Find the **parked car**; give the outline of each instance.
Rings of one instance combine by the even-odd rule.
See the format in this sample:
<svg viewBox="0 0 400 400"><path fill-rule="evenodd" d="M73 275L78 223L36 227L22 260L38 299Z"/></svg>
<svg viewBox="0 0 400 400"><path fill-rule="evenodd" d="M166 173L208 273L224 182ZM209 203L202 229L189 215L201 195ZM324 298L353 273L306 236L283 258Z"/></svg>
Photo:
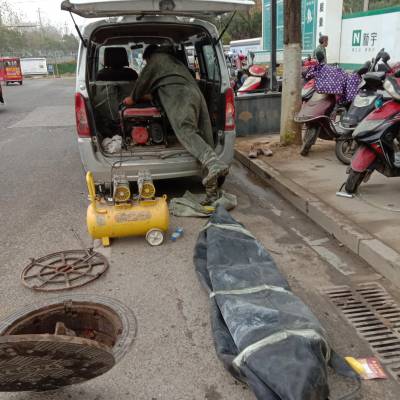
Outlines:
<svg viewBox="0 0 400 400"><path fill-rule="evenodd" d="M113 168L127 176L129 181L136 181L140 170L148 170L154 179L165 179L201 175L200 164L184 148L175 137L163 115L163 111L151 104L141 111L119 111L119 104L133 90L134 82L114 76L107 81L97 79L100 72L109 61L107 53L118 53L124 67L143 64L141 54L149 43L170 47L178 58L190 68L190 62L187 49L190 48L190 57L195 56L199 64L199 71L196 75L197 82L207 102L214 133L215 151L224 162L231 163L233 159L235 135L235 114L234 93L231 86L222 43L218 41L219 33L216 26L200 18L248 8L253 1L243 0L198 1L192 0L176 3L169 0L149 1L132 0L128 2L100 1L87 3L68 1L62 2L62 9L87 18L100 17L109 18L86 25L81 33L86 43L81 42L79 50L76 85L76 110L78 141L81 158L86 171L92 171L97 185L109 183ZM104 147L104 139L108 143L117 136L122 136L122 144L119 150L119 137L115 141L118 151L113 153L115 146Z"/></svg>

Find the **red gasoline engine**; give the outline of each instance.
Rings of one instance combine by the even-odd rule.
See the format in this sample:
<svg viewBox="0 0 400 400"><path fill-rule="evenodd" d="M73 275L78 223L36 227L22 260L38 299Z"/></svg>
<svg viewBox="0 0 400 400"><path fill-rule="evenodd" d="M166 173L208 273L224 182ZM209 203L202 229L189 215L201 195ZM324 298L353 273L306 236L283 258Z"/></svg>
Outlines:
<svg viewBox="0 0 400 400"><path fill-rule="evenodd" d="M140 145L140 146L153 144L157 145L166 144L166 129L165 118L162 112L156 107L151 106L147 107L135 107L125 108L120 111L121 128L123 139L125 144Z"/></svg>

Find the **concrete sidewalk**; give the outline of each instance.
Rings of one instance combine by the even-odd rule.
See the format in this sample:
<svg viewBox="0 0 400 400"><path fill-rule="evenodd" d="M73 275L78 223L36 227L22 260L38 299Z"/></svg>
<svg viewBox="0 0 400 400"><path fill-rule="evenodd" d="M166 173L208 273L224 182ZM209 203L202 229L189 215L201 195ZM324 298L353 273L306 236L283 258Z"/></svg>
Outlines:
<svg viewBox="0 0 400 400"><path fill-rule="evenodd" d="M270 185L284 197L347 247L366 261L378 272L400 287L400 178L386 178L375 172L369 182L361 185L359 194L353 199L337 197L336 193L347 178L346 167L337 160L334 151L334 143L318 141L307 158L300 157L297 147L275 148L273 157L260 156L256 159L249 159L248 154L251 144L258 141L277 140L265 136L261 138L248 138L238 139L236 149L236 158Z"/></svg>

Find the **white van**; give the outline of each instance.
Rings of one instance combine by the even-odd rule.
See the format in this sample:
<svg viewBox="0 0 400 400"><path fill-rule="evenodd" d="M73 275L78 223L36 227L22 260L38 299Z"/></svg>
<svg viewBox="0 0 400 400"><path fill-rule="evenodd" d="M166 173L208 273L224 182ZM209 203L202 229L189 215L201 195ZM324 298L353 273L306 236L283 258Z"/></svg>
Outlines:
<svg viewBox="0 0 400 400"><path fill-rule="evenodd" d="M249 0L156 0L78 1L67 0L62 3L62 9L87 18L108 18L87 24L81 33L84 40L79 49L76 88L76 106L77 130L80 154L85 170L93 172L96 184L109 184L115 167L131 181L136 181L140 170L148 170L154 179L165 179L201 175L200 165L183 147L177 140L167 121L163 117L163 111L150 105L142 110L122 114L118 106L132 91L134 84L130 79L131 74L128 69L139 75L143 65L142 54L144 48L150 44L169 46L178 58L190 68L187 49L198 62L199 70L194 74L207 102L214 132L215 150L219 157L228 164L233 160L235 135L235 116L234 93L231 87L222 44L219 40L219 34L215 26L200 18L218 15L246 8L255 3ZM119 80L115 74L104 79L103 69L106 63L119 63L118 67L123 67L123 77ZM130 139L135 131L142 142ZM117 146L104 146L114 140ZM120 138L122 144L119 149Z"/></svg>

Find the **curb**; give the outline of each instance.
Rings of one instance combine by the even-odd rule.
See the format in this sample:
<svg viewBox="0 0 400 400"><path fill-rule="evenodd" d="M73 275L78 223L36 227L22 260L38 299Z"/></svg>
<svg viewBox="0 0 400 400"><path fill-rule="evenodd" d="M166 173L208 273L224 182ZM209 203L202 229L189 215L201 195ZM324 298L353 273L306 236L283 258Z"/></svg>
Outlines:
<svg viewBox="0 0 400 400"><path fill-rule="evenodd" d="M285 199L306 215L314 222L335 238L353 252L367 262L370 266L397 286L400 287L400 253L391 248L356 224L349 222L348 218L334 208L326 204L313 194L309 192L302 187L286 177L273 167L265 162L255 159L253 160L248 158L245 152L235 149L235 158L242 164L280 194Z"/></svg>

